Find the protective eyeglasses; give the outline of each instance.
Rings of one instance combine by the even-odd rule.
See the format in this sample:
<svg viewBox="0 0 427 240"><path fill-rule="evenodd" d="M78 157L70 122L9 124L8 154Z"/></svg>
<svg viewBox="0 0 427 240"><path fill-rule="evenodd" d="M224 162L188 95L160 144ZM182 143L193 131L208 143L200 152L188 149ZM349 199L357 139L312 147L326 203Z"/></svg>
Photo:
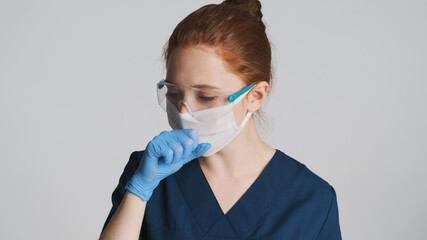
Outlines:
<svg viewBox="0 0 427 240"><path fill-rule="evenodd" d="M220 91L209 89L204 89L193 87L183 86L167 82L163 79L157 83L157 96L159 104L163 110L167 111L167 104L173 104L179 111L183 105L187 108L187 110L191 115L193 111L194 112L211 108L219 107L224 106L232 102L251 88L257 83L253 83L247 86L235 93L228 91Z"/></svg>

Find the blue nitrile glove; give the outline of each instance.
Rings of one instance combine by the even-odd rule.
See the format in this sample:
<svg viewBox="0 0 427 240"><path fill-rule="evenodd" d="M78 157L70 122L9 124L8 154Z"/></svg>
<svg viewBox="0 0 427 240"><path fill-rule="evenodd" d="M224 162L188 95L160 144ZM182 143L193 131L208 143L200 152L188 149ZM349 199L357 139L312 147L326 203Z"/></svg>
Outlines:
<svg viewBox="0 0 427 240"><path fill-rule="evenodd" d="M211 147L211 143L198 143L198 134L196 129L178 129L177 130L165 131L154 137L147 145L140 162L139 165L131 179L126 184L125 189L130 192L135 194L145 201L148 201L154 190L160 182L163 179L179 170L186 163L202 155Z"/></svg>

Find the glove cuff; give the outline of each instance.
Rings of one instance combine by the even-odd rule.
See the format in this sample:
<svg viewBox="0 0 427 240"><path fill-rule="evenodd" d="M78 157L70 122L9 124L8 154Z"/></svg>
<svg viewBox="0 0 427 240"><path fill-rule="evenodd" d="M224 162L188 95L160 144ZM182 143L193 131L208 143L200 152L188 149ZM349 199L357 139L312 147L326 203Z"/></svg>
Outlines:
<svg viewBox="0 0 427 240"><path fill-rule="evenodd" d="M130 192L137 195L138 196L144 201L148 201L150 198L154 190L157 186L159 183L160 182L146 183L143 184L137 181L134 181L134 179L132 177L131 180L126 183L125 189Z"/></svg>

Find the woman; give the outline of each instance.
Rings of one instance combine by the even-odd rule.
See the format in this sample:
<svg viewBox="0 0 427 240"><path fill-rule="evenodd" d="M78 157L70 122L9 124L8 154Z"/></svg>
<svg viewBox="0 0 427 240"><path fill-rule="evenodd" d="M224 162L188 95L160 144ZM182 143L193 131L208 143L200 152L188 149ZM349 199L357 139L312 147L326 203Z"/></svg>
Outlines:
<svg viewBox="0 0 427 240"><path fill-rule="evenodd" d="M166 78L157 84L158 102L167 113L169 123L174 130L162 132L151 140L144 151L136 151L132 153L112 197L113 206L103 228L101 239L324 239L341 239L336 195L333 187L311 171L303 164L267 144L259 137L252 113L257 114L267 97L271 83L271 51L262 20L261 5L258 1L228 1L215 5L207 5L193 12L179 23L172 34L164 51L167 72Z"/></svg>

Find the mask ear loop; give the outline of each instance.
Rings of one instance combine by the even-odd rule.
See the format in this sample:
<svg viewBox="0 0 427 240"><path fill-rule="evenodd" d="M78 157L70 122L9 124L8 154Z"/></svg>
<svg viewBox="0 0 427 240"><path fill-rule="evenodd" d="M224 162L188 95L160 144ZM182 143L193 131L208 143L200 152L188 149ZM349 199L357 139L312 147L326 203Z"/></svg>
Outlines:
<svg viewBox="0 0 427 240"><path fill-rule="evenodd" d="M257 83L253 83L244 88L238 92L234 94L229 96L228 100L234 104L240 101L247 96L250 91L256 84ZM236 124L237 129L235 130L241 129L246 123L249 119L252 114L252 112L247 112L245 116L245 117L239 127L238 128Z"/></svg>

